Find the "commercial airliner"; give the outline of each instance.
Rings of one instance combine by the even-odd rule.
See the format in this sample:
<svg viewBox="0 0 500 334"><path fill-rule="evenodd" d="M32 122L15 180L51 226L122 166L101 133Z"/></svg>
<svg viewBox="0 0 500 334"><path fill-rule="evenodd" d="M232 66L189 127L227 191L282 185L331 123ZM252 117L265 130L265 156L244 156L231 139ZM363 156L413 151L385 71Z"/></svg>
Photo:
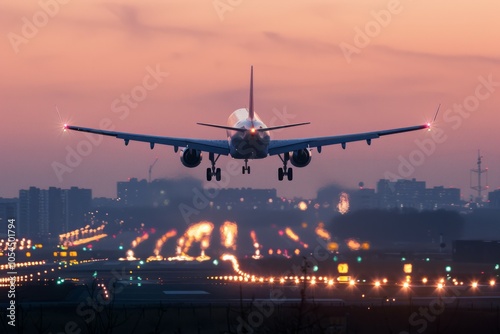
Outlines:
<svg viewBox="0 0 500 334"><path fill-rule="evenodd" d="M72 130L92 133L115 137L123 140L126 146L131 141L148 142L152 150L156 144L173 146L175 152L180 151L180 160L185 167L194 168L201 164L203 152L207 152L211 166L206 171L207 181L211 181L214 176L217 181L221 181L221 169L216 167L216 162L221 155L229 155L233 158L244 160L244 166L242 166L242 174L250 174L250 167L248 161L254 159L261 159L271 156L278 155L284 167L278 168L278 178L281 182L285 177L291 181L293 177L293 169L288 167L288 163L300 168L307 166L311 160L311 152L314 147L320 154L323 146L339 144L344 150L348 142L365 141L370 146L372 140L382 136L430 128L430 123L415 126L362 133L349 134L332 136L276 140L271 140L271 132L275 130L309 124L309 122L289 124L279 126L267 127L254 110L253 87L253 65L251 69L250 82L249 107L236 110L229 117L226 125L221 125L202 123L197 124L227 130L227 140L213 140L169 137L137 134L89 128L64 124L64 130Z"/></svg>

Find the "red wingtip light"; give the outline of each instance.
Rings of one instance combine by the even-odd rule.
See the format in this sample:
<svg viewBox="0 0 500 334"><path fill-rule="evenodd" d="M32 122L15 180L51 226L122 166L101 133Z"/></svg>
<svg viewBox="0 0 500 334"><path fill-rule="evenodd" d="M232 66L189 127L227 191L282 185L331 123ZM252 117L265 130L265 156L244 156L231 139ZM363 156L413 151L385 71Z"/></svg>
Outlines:
<svg viewBox="0 0 500 334"><path fill-rule="evenodd" d="M68 124L65 123L63 126L63 131L66 131L68 128Z"/></svg>

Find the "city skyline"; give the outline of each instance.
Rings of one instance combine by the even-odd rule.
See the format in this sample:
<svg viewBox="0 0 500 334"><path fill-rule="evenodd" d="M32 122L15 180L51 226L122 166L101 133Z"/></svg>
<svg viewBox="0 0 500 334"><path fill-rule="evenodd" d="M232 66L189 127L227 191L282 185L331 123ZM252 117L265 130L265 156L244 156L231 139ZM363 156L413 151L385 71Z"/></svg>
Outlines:
<svg viewBox="0 0 500 334"><path fill-rule="evenodd" d="M376 190L381 181L394 182L416 182L423 183L429 187L449 189L458 189L460 192L460 199L464 201L476 200L477 190L470 190L474 192L469 195L466 195L470 188L464 189L457 187L440 184L429 184L428 180L424 180L413 178L403 178L395 180L388 178L382 178L371 182L360 181L353 185L346 186L340 183L334 182L322 185L316 189L313 195L309 197L297 195L287 196L280 193L278 188L274 187L252 187L251 185L239 187L217 187L217 183L204 182L202 178L188 176L184 176L180 178L154 178L149 182L145 176L144 178L132 176L124 180L119 180L115 181L112 193L112 196L104 196L96 193L95 189L90 187L80 187L92 190L92 199L101 198L105 198L114 199L118 198L119 186L134 180L137 182L153 183L160 181L173 182L181 183L187 180L191 187L199 187L195 184L199 182L201 188L208 189L212 188L221 190L228 189L251 189L255 190L264 189L271 189L276 190L279 197L306 199L315 199L319 192L330 187L334 187L342 190L351 191L361 189L367 189ZM19 190L28 189L33 187L41 189L60 188L62 189L66 187L61 187L56 184L45 186L30 185L22 189L18 189L14 196L0 196L0 198L6 199L10 199L19 197ZM488 187L488 189L482 191L483 202L487 202L489 193L499 191L500 187L496 188ZM66 188L79 188L78 186L71 185ZM183 193L189 192L189 189L183 189Z"/></svg>
<svg viewBox="0 0 500 334"><path fill-rule="evenodd" d="M147 144L134 143L126 147L119 140L61 132L63 122L89 127L112 126L115 130L171 136L195 136L212 139L224 139L225 132L196 126L196 122L224 123L229 113L248 104L248 68L255 65L255 108L267 125L312 121L310 126L276 132L275 138L322 136L407 126L431 121L437 107L441 104L435 132L412 133L374 140L371 146L360 143L313 152L311 165L303 169L296 169L293 183L278 183L275 170L282 164L278 158L251 162L252 174L231 177L228 187L272 187L285 196L310 197L322 185L332 183L352 186L362 181L372 188L375 181L388 175L424 179L430 184L461 188L465 197L470 196L469 169L474 168L478 148L490 170L489 183L492 190L500 187L500 159L495 145L500 139L498 124L500 47L485 37L498 23L494 14L500 5L496 3L442 5L407 2L363 1L356 4L318 1L261 7L261 2L246 3L223 10L210 4L201 5L141 4L128 1L121 4L70 3L48 8L37 3L5 3L0 26L7 36L0 43L5 51L1 69L7 79L0 83L2 114L6 115L0 138L4 158L0 180L2 197L14 197L17 189L29 186L91 187L97 195L111 197L116 180L147 174L149 165L159 156L153 174L157 177L191 176L202 179L209 164L206 156L199 168L185 169L172 149L158 146L152 151ZM231 160L223 157L219 162L223 170Z"/></svg>

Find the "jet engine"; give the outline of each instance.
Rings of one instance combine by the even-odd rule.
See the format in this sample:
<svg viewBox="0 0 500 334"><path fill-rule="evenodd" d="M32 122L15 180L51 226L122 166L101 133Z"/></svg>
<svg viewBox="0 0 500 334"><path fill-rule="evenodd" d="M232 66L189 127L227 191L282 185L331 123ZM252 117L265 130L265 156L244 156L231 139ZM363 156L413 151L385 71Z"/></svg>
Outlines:
<svg viewBox="0 0 500 334"><path fill-rule="evenodd" d="M181 155L180 159L182 163L185 167L192 168L196 167L201 164L202 159L202 155L201 151L197 151L199 150L185 148L181 151Z"/></svg>
<svg viewBox="0 0 500 334"><path fill-rule="evenodd" d="M302 149L300 150L294 151L290 158L290 161L293 166L298 167L304 167L308 165L310 163L311 159L311 154L309 150L307 149Z"/></svg>

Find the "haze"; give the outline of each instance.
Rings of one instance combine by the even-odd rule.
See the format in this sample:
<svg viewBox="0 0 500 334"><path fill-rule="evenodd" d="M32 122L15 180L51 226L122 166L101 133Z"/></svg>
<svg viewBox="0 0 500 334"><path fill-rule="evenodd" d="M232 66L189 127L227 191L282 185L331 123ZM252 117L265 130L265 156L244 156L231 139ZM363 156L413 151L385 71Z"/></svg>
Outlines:
<svg viewBox="0 0 500 334"><path fill-rule="evenodd" d="M58 186L64 188L75 186L92 188L95 196L115 197L117 181L132 177L147 178L149 165L159 156L152 178L190 175L202 179L209 164L207 156L198 168L184 169L172 148L158 145L153 151L144 143L132 143L126 148L120 140L105 138L67 172L58 175L54 170L54 163L66 164L67 150L76 149L87 137L80 133L62 133L62 123L98 128L102 119L108 119L117 131L173 136L225 139L225 131L197 126L196 122L225 123L229 114L236 109L247 106L250 64L255 68L255 109L267 125L310 121L311 125L274 132L274 138L321 136L416 125L432 120L437 106L441 104L440 116L434 125L442 131L441 140L414 165L412 171L399 176L427 181L429 186L441 185L461 188L465 199L471 194L469 170L474 168L479 148L489 169L489 184L491 189L500 187L500 157L498 153L500 114L500 45L498 41L500 2L487 1L443 3L416 1L291 1L278 3L262 1L213 1L151 2L119 1L72 1L52 7L53 15L44 23L41 3L55 3L48 0L39 2L4 2L0 5L1 53L0 105L2 117L0 136L2 158L0 197L15 197L21 188ZM431 140L432 134L425 130L373 140L371 147L362 142L349 145L345 151L339 146L324 148L321 154L314 152L311 164L303 169L296 169L293 182L277 181L277 169L282 164L277 157L251 162L252 175L234 175L224 187L276 188L280 195L314 197L318 187L331 182L354 188L361 180L370 188L390 173L397 176L401 158L415 158L422 150L415 141ZM117 112L117 100L144 85L144 79L154 69L161 70L160 80L149 80L146 95L126 111ZM35 17L41 20L35 30L26 35L26 20L33 24ZM464 104L471 110L460 114L452 109L455 104ZM218 164L224 169L230 158L222 157ZM366 29L372 29L364 39L356 36ZM356 48L356 52L345 54L346 45Z"/></svg>

